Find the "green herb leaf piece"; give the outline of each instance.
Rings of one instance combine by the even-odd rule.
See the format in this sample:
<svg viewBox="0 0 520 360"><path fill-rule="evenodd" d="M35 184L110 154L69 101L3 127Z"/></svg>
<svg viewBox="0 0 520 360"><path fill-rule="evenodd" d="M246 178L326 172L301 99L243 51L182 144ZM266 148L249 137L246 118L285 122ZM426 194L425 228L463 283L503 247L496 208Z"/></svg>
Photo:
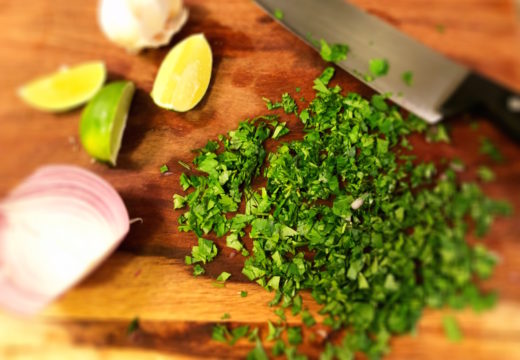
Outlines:
<svg viewBox="0 0 520 360"><path fill-rule="evenodd" d="M449 315L447 315L443 317L443 325L445 333L448 339L452 342L458 342L462 340L463 336L458 324L456 320L453 316Z"/></svg>
<svg viewBox="0 0 520 360"><path fill-rule="evenodd" d="M224 271L217 277L217 281L224 282L231 276L231 274L227 272Z"/></svg>
<svg viewBox="0 0 520 360"><path fill-rule="evenodd" d="M278 9L275 9L274 12L274 17L279 20L282 20L284 15L282 10Z"/></svg>
<svg viewBox="0 0 520 360"><path fill-rule="evenodd" d="M342 44L335 44L329 45L325 40L321 39L320 42L321 47L320 54L323 60L336 63L346 59L349 49L348 45Z"/></svg>
<svg viewBox="0 0 520 360"><path fill-rule="evenodd" d="M383 76L387 74L389 69L389 65L386 59L381 59L375 58L377 59L371 59L369 63L369 68L371 73L376 77L378 77Z"/></svg>
<svg viewBox="0 0 520 360"><path fill-rule="evenodd" d="M483 154L487 155L493 160L498 163L502 163L504 159L503 155L493 142L487 138L486 138L481 139L480 153Z"/></svg>
<svg viewBox="0 0 520 360"><path fill-rule="evenodd" d="M135 317L129 324L127 328L127 334L129 335L137 331L140 327L139 318L137 317Z"/></svg>
<svg viewBox="0 0 520 360"><path fill-rule="evenodd" d="M247 360L267 360L269 359L262 345L260 340L257 338L256 340L255 347L247 354L246 359Z"/></svg>
<svg viewBox="0 0 520 360"><path fill-rule="evenodd" d="M408 86L412 86L413 84L413 72L409 71L403 72L401 77L404 83Z"/></svg>
<svg viewBox="0 0 520 360"><path fill-rule="evenodd" d="M491 182L495 180L495 175L493 171L489 168L485 166L480 166L477 172L480 179L485 182Z"/></svg>
<svg viewBox="0 0 520 360"><path fill-rule="evenodd" d="M163 174L164 174L169 171L169 169L167 165L165 164L161 166L160 169L160 173Z"/></svg>

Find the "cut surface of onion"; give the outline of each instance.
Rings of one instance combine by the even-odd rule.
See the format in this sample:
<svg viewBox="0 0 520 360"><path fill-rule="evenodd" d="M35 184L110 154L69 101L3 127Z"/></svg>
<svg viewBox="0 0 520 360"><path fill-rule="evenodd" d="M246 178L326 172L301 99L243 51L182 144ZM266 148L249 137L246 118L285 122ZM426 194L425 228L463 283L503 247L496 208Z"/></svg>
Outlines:
<svg viewBox="0 0 520 360"><path fill-rule="evenodd" d="M129 230L129 218L125 205L117 192L105 180L94 174L78 167L65 165L52 165L41 168L31 175L0 202L0 306L19 312L29 314L36 312L77 283L104 260L120 243Z"/></svg>

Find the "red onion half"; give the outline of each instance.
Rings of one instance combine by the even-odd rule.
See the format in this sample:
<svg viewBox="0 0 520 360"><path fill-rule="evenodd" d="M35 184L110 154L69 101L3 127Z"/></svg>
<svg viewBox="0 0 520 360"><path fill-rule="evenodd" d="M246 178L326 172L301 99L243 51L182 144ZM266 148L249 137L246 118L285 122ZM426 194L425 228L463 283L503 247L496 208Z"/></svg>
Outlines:
<svg viewBox="0 0 520 360"><path fill-rule="evenodd" d="M117 246L123 240L129 229L129 216L122 200L116 191L105 180L90 172L75 166L59 165L41 167L10 193L0 204L0 306L22 313L35 313L77 283L102 262Z"/></svg>

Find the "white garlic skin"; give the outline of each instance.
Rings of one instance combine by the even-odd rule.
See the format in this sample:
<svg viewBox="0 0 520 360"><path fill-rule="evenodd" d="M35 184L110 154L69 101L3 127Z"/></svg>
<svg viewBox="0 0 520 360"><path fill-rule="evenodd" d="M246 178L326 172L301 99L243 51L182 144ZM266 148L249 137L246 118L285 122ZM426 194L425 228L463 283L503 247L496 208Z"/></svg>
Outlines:
<svg viewBox="0 0 520 360"><path fill-rule="evenodd" d="M167 44L173 35L179 31L185 23L188 17L188 11L183 6L182 0L101 0L99 4L98 20L102 31L108 39L131 52L137 52L144 48L155 48Z"/></svg>

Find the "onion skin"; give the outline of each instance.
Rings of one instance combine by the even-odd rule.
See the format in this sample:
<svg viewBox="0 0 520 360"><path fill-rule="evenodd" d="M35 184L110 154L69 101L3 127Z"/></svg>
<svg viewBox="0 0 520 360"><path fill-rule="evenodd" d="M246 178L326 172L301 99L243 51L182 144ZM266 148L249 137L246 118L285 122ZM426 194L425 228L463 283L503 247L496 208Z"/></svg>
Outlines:
<svg viewBox="0 0 520 360"><path fill-rule="evenodd" d="M0 203L0 306L20 313L31 314L38 311L76 284L101 263L121 242L129 230L129 217L123 201L111 185L97 175L78 167L65 165L52 165L40 168L17 187Z"/></svg>

